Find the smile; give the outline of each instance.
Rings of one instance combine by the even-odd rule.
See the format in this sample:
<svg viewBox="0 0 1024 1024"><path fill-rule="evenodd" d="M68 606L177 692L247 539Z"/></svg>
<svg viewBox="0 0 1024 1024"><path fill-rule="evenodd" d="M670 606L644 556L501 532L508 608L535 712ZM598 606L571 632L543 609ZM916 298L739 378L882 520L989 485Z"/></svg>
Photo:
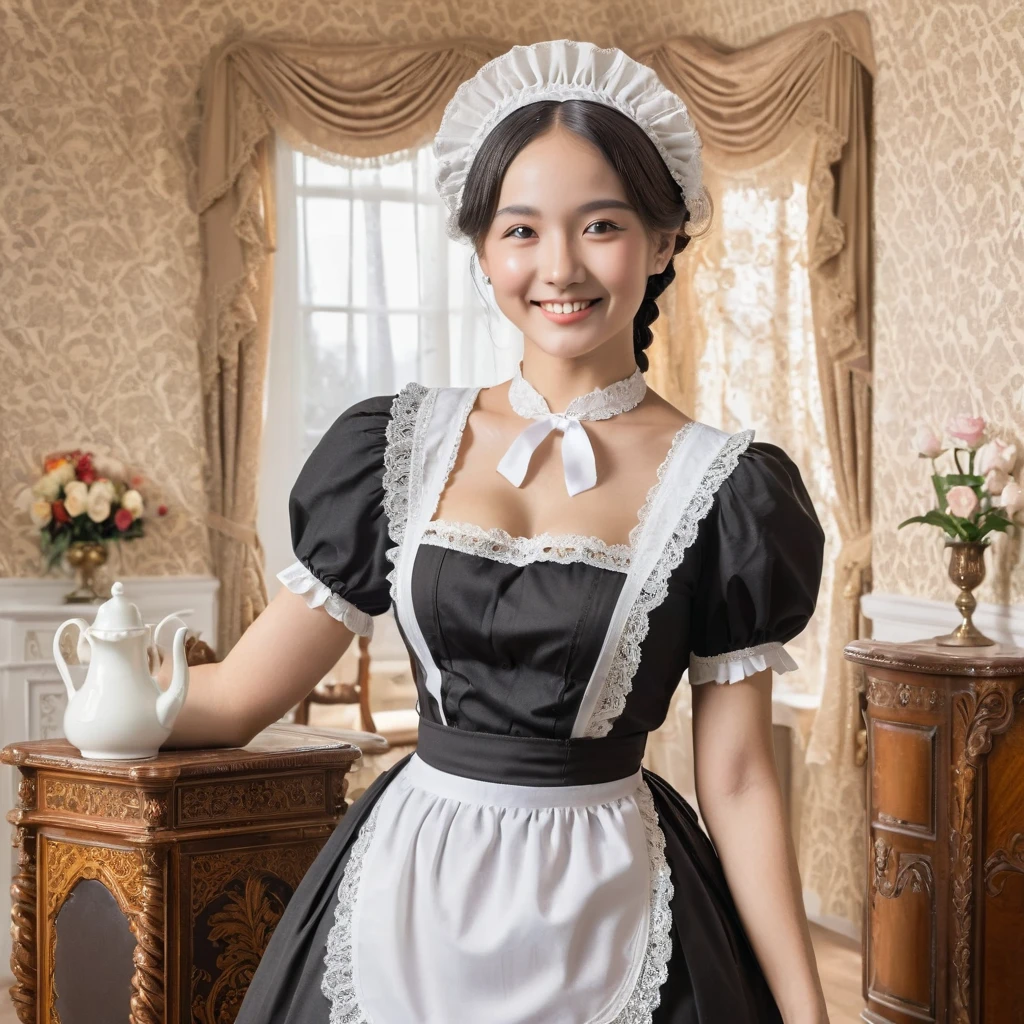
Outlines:
<svg viewBox="0 0 1024 1024"><path fill-rule="evenodd" d="M544 303L533 301L532 304L536 305L547 318L558 323L573 323L585 318L589 313L601 300L597 299L591 299L572 302L560 302Z"/></svg>

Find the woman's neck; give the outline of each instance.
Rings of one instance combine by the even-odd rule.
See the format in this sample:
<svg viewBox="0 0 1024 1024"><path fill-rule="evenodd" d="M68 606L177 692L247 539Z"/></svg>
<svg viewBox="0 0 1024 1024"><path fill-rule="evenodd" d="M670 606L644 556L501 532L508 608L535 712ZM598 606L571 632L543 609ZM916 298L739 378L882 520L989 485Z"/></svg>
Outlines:
<svg viewBox="0 0 1024 1024"><path fill-rule="evenodd" d="M625 354L596 352L576 359L568 359L552 356L540 350L526 350L521 365L521 375L547 402L550 409L556 412L564 411L572 400L599 388L603 389L632 375L638 369L632 350Z"/></svg>

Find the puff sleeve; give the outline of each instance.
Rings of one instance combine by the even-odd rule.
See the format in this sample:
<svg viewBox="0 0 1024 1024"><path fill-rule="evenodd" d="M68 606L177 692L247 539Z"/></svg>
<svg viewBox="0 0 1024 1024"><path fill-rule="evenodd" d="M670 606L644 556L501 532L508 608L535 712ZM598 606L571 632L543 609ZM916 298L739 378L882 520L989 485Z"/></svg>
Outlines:
<svg viewBox="0 0 1024 1024"><path fill-rule="evenodd" d="M783 644L802 632L815 608L823 565L824 533L798 469L782 448L766 442L752 442L741 454L733 471L722 483L700 531L700 567L692 607L689 672L690 684L735 682L770 666L779 674L799 667Z"/></svg>
<svg viewBox="0 0 1024 1024"><path fill-rule="evenodd" d="M391 567L384 554L391 544L383 501L384 453L393 397L385 395L368 398L347 408L329 428L306 461L288 496L292 546L297 560L277 576L290 591L302 595L311 607L322 607L356 634L372 636L372 616L385 613L390 605L390 586L386 577Z"/></svg>

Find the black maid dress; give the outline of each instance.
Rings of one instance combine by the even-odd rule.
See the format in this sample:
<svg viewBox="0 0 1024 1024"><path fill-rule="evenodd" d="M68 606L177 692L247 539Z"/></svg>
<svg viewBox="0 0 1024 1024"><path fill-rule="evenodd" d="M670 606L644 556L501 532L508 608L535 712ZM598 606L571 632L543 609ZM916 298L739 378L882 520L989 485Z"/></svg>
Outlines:
<svg viewBox="0 0 1024 1024"><path fill-rule="evenodd" d="M660 777L640 766L647 734L661 724L684 671L692 684L733 683L770 665L779 673L797 667L782 645L802 631L815 607L822 566L823 532L796 466L779 447L693 421L677 432L626 545L571 534L523 538L458 522L432 521L478 389L407 384L398 394L364 399L342 413L310 456L290 494L294 565L280 575L286 586L364 635L391 605L415 665L420 725L417 750L378 778L350 808L296 890L252 979L236 1024L739 1024L782 1020L731 897L717 854L687 802Z"/></svg>

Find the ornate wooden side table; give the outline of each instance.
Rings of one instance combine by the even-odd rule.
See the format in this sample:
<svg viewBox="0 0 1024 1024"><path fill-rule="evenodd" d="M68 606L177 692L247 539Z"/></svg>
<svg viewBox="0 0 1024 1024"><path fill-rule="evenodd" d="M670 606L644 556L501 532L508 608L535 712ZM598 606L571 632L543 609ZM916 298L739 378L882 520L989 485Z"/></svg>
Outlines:
<svg viewBox="0 0 1024 1024"><path fill-rule="evenodd" d="M867 1005L861 1017L872 1024L1017 1024L1024 1021L1024 719L1024 649L1014 647L944 648L929 640L903 644L858 639L845 647L846 658L865 666L868 728L867 825L867 898L865 904L863 992Z"/></svg>
<svg viewBox="0 0 1024 1024"><path fill-rule="evenodd" d="M22 1024L218 1024L233 1020L253 972L291 895L346 809L347 773L361 751L331 732L280 723L265 730L246 747L163 752L154 759L122 762L86 760L64 739L9 744L0 757L20 770L19 805L9 815L20 864L12 885L13 999Z"/></svg>

